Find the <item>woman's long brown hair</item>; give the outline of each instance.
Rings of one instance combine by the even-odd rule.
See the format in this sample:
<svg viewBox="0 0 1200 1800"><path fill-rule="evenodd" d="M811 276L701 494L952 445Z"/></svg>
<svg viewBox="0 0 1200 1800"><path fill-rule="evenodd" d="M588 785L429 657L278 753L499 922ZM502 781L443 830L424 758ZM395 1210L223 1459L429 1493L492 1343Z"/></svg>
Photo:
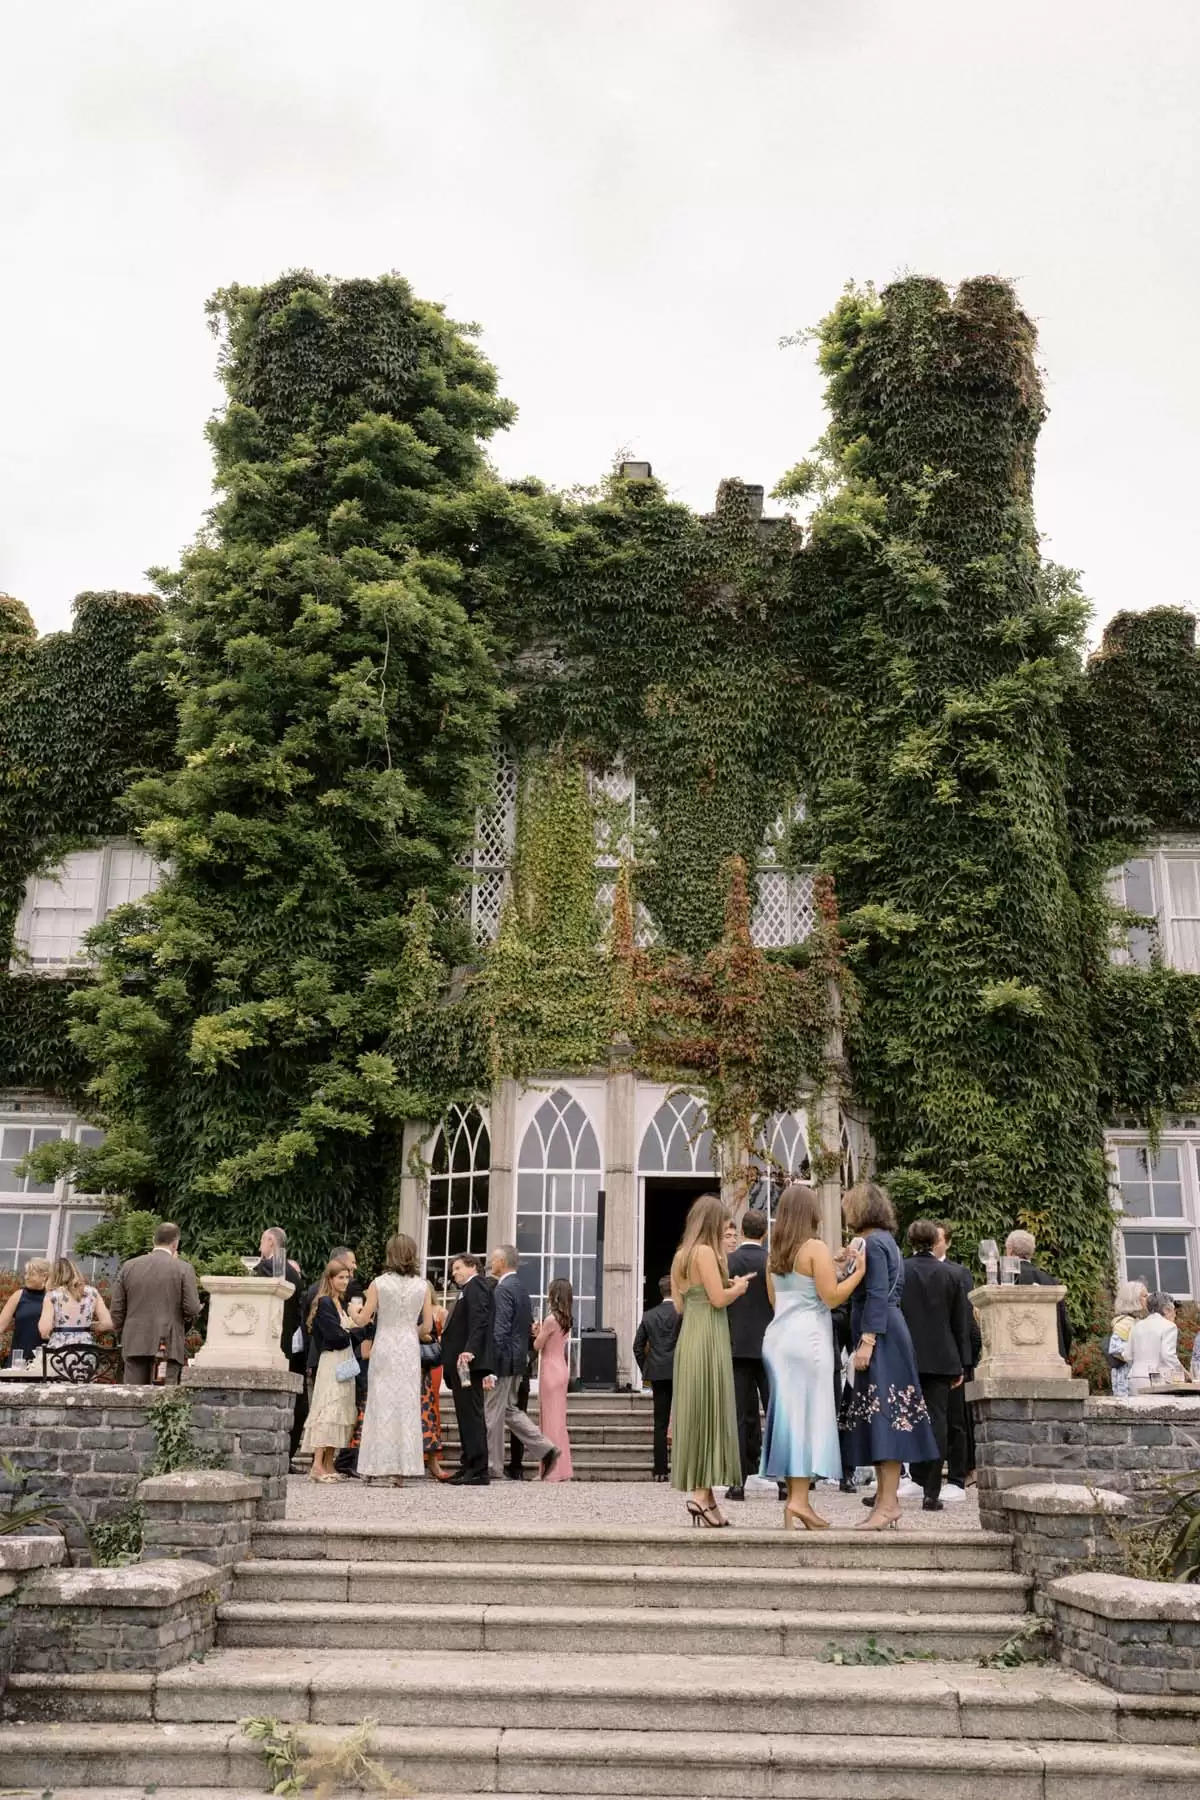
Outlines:
<svg viewBox="0 0 1200 1800"><path fill-rule="evenodd" d="M557 1278L550 1283L547 1295L549 1310L566 1336L570 1337L573 1321L573 1291L570 1281L564 1278Z"/></svg>
<svg viewBox="0 0 1200 1800"><path fill-rule="evenodd" d="M706 1194L698 1197L693 1203L688 1213L680 1243L672 1263L671 1275L674 1286L682 1290L686 1284L688 1269L695 1249L705 1244L714 1251L722 1276L728 1276L727 1263L723 1245L723 1235L728 1215L724 1204L718 1195Z"/></svg>
<svg viewBox="0 0 1200 1800"><path fill-rule="evenodd" d="M805 1243L820 1236L821 1212L818 1196L809 1185L797 1181L788 1185L780 1195L772 1228L769 1268L773 1276L792 1273L798 1252Z"/></svg>
<svg viewBox="0 0 1200 1800"><path fill-rule="evenodd" d="M327 1264L307 1317L307 1327L311 1330L321 1298L328 1297L338 1301L332 1286L332 1278L338 1274L349 1271L349 1265L344 1262L334 1260Z"/></svg>

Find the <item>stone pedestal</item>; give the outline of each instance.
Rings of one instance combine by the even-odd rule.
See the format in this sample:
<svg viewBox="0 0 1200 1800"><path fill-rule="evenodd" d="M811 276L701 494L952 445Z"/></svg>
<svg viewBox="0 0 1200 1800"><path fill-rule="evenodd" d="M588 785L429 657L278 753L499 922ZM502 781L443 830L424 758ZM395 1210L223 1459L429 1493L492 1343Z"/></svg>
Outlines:
<svg viewBox="0 0 1200 1800"><path fill-rule="evenodd" d="M291 1282L269 1278L224 1276L206 1276L200 1282L210 1296L208 1325L204 1344L191 1363L192 1368L211 1371L222 1369L288 1371L288 1360L281 1348L284 1303L293 1291Z"/></svg>
<svg viewBox="0 0 1200 1800"><path fill-rule="evenodd" d="M975 1290L969 1295L980 1324L984 1349L975 1375L979 1384L1000 1380L1036 1381L1071 1380L1071 1370L1058 1351L1057 1306L1067 1292L1063 1286L986 1286Z"/></svg>

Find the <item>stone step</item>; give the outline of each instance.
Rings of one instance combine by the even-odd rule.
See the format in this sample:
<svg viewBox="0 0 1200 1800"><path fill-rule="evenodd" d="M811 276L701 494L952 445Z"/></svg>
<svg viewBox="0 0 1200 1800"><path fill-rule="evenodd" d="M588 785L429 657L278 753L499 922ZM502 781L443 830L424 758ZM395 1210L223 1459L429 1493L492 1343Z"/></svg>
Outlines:
<svg viewBox="0 0 1200 1800"><path fill-rule="evenodd" d="M379 1726L371 1753L427 1800L436 1794L571 1794L774 1797L782 1800L912 1800L1063 1800L1130 1800L1131 1796L1193 1793L1200 1776L1200 1752L1183 1748L1031 1741L1026 1743L894 1736L782 1736L765 1733L673 1733L419 1728ZM181 1789L263 1791L266 1772L261 1752L235 1727L223 1725L130 1725L118 1734L104 1724L0 1727L0 1763L8 1789L63 1790L140 1786L161 1794Z"/></svg>
<svg viewBox="0 0 1200 1800"><path fill-rule="evenodd" d="M1057 1667L1033 1664L995 1671L956 1661L850 1666L802 1659L724 1660L714 1655L592 1655L578 1665L546 1651L529 1656L479 1653L323 1651L291 1647L277 1650L222 1650L156 1676L106 1672L71 1676L17 1675L10 1678L6 1716L28 1722L233 1723L248 1715L344 1726L370 1716L380 1724L451 1729L467 1717L480 1728L706 1731L716 1714L726 1730L850 1738L858 1732L906 1737L1185 1744L1200 1742L1200 1700L1125 1696Z"/></svg>
<svg viewBox="0 0 1200 1800"><path fill-rule="evenodd" d="M499 1523L455 1524L452 1519L433 1525L396 1522L327 1524L301 1520L275 1521L255 1527L252 1548L253 1560L416 1562L455 1566L499 1563L616 1565L654 1568L674 1567L786 1569L798 1567L933 1570L1011 1570L1011 1539L1007 1534L941 1527L936 1531L893 1531L867 1534L835 1529L817 1533L786 1533L779 1528L772 1507L770 1524L714 1532L680 1527L503 1525Z"/></svg>
<svg viewBox="0 0 1200 1800"><path fill-rule="evenodd" d="M573 1456L579 1449L592 1449L606 1444L616 1447L631 1445L638 1448L653 1445L653 1433L652 1420L643 1421L624 1414L608 1419L588 1418L581 1422L570 1421L568 1428ZM459 1441L457 1430L447 1426L444 1417L442 1434L444 1445L457 1445Z"/></svg>
<svg viewBox="0 0 1200 1800"><path fill-rule="evenodd" d="M458 1589L459 1597L485 1606L636 1607L735 1609L807 1612L910 1610L918 1603L922 1613L1009 1613L1026 1609L1030 1584L1023 1576L1002 1572L923 1571L917 1590L911 1572L903 1569L779 1567L770 1570L687 1567L676 1569L616 1565L507 1563L495 1561L477 1567ZM418 1561L292 1561L284 1574L277 1559L246 1560L236 1567L232 1601L303 1601L356 1608L371 1603L439 1606L448 1598L446 1566Z"/></svg>
<svg viewBox="0 0 1200 1800"><path fill-rule="evenodd" d="M560 1655L648 1653L670 1644L673 1653L817 1657L833 1648L849 1650L872 1639L886 1650L963 1660L995 1653L1020 1634L1028 1621L1025 1613L897 1613L866 1607L817 1614L752 1607L707 1608L480 1604L456 1597L436 1607L438 1647L449 1650L536 1653L552 1643ZM315 1613L311 1603L276 1599L269 1601L229 1601L218 1607L217 1643L228 1648L278 1648L299 1644L323 1649L359 1647L364 1652L407 1649L431 1628L430 1605L364 1603L345 1613Z"/></svg>

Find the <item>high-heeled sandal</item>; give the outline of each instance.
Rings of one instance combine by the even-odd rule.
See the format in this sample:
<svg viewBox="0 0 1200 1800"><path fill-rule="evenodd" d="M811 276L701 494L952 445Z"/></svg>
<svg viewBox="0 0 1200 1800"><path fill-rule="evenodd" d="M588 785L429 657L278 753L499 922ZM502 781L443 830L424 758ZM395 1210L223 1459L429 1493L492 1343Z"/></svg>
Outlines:
<svg viewBox="0 0 1200 1800"><path fill-rule="evenodd" d="M807 1530L821 1530L830 1528L830 1521L811 1511L805 1512L785 1505L783 1512L785 1530L796 1528L795 1524L796 1520Z"/></svg>
<svg viewBox="0 0 1200 1800"><path fill-rule="evenodd" d="M878 1531L897 1528L901 1520L902 1514L898 1512L892 1516L881 1517L873 1513L852 1529L860 1532L869 1531Z"/></svg>
<svg viewBox="0 0 1200 1800"><path fill-rule="evenodd" d="M687 1503L687 1509L694 1527L703 1525L708 1528L729 1528L730 1521L720 1516L715 1504L707 1508L701 1507L690 1499Z"/></svg>

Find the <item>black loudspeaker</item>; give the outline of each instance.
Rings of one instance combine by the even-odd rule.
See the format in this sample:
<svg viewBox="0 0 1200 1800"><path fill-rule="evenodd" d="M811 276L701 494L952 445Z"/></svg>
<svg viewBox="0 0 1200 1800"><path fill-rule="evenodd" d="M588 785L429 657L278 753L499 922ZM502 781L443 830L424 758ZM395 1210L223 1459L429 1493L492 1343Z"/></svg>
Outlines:
<svg viewBox="0 0 1200 1800"><path fill-rule="evenodd" d="M617 1342L615 1330L606 1328L582 1330L580 1336L579 1385L582 1390L615 1391L617 1386Z"/></svg>

